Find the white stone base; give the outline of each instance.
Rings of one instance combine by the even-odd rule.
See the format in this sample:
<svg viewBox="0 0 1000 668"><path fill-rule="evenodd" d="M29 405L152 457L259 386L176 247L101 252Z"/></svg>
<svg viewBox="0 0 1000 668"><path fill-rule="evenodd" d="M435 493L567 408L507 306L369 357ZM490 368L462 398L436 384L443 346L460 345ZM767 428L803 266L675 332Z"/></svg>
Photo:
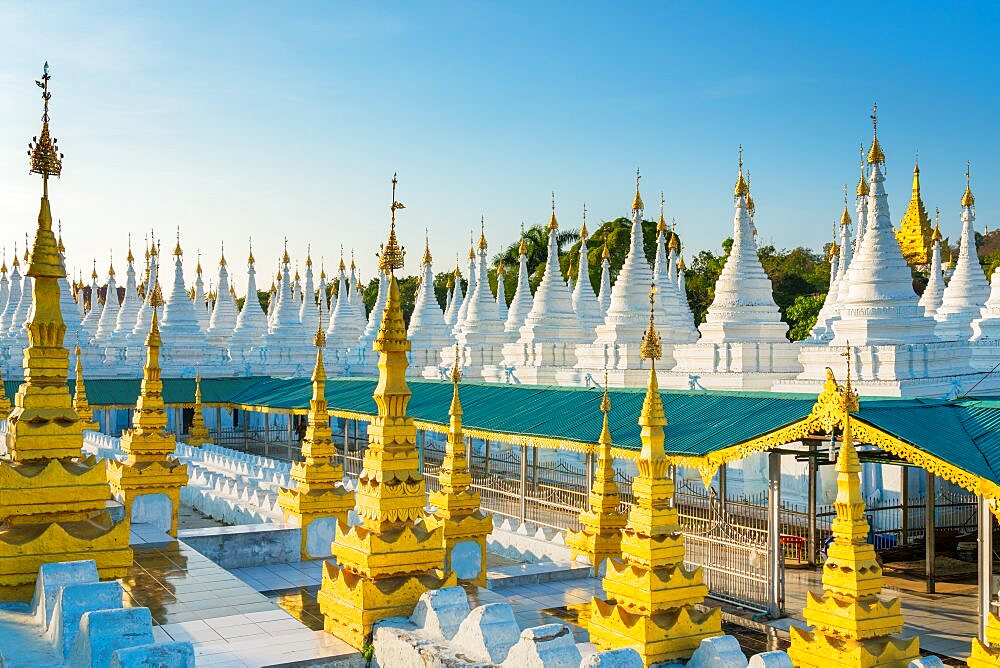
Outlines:
<svg viewBox="0 0 1000 668"><path fill-rule="evenodd" d="M767 391L778 381L795 378L803 369L798 359L800 344L787 342L752 343L748 342L710 343L703 342L675 347L673 352L676 365L667 372L660 374L661 386L673 389Z"/></svg>

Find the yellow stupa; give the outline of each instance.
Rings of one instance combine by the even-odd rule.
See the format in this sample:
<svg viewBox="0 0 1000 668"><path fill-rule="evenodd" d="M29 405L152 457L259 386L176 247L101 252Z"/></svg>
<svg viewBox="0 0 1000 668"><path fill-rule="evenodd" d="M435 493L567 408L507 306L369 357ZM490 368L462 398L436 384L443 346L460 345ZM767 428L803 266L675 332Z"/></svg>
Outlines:
<svg viewBox="0 0 1000 668"><path fill-rule="evenodd" d="M405 413L411 394L405 377L409 347L400 302L400 290L393 271L402 267L404 252L395 239L395 211L403 206L395 200L396 180L394 176L391 231L380 257L380 269L389 273L389 290L385 311L373 349L379 353L379 377L373 396L379 410L368 430L369 441L356 491L356 511L362 523L356 526L339 525L332 551L338 563L325 562L321 588L317 598L324 617L324 629L359 649L363 647L376 621L393 616L409 616L422 593L455 583L455 578L443 574L444 549L440 529L430 529L424 510L426 499L424 479L420 471L414 420Z"/></svg>
<svg viewBox="0 0 1000 668"><path fill-rule="evenodd" d="M312 377L313 394L311 399L306 432L302 444L303 461L295 462L291 470L291 478L297 483L294 488L279 488L279 504L283 511L286 521L292 520L301 527L301 553L303 559L315 558L307 548L310 529L313 522L320 518L336 518L340 525L346 526L349 512L355 505L354 493L343 486L343 469L331 459L336 456L325 395L326 375L323 364L323 348L326 342L323 327L318 326L314 341L317 351L316 361Z"/></svg>
<svg viewBox="0 0 1000 668"><path fill-rule="evenodd" d="M76 375L72 405L80 419L84 430L99 431L100 427L94 419L94 413L90 406L87 398L81 356L81 350L78 344L75 348L76 368Z"/></svg>
<svg viewBox="0 0 1000 668"><path fill-rule="evenodd" d="M123 461L108 460L108 475L112 488L125 507L128 516L132 518L136 500L147 495L165 495L171 503L170 536L176 536L180 489L188 483L187 466L172 457L176 447L176 438L172 432L167 431L167 416L162 395L163 387L159 362L159 354L162 343L159 331L157 309L163 302L159 283L154 282L149 304L153 309L152 320L145 344L147 352L139 396L134 410L132 427L121 435L121 448L127 458Z"/></svg>
<svg viewBox="0 0 1000 668"><path fill-rule="evenodd" d="M49 76L47 62L40 82L44 104L41 133L31 146L30 172L42 175L43 187L35 240L25 275L35 279L27 344L23 358L24 380L17 393L8 419L7 458L0 461L0 600L30 600L40 565L48 562L94 559L101 578L123 578L132 562L128 520L114 524L105 504L111 498L104 464L81 454L84 424L73 408L67 384L69 353L63 344L66 327L61 314L59 280L67 276L52 228L52 219L48 195L48 178L61 173L61 155L49 132Z"/></svg>
<svg viewBox="0 0 1000 668"><path fill-rule="evenodd" d="M188 435L187 444L194 447L199 447L206 444L212 444L213 442L204 421L200 380L200 374L196 374L193 414L191 426L188 431Z"/></svg>
<svg viewBox="0 0 1000 668"><path fill-rule="evenodd" d="M887 600L880 597L883 582L882 571L873 547L868 541L869 525L864 515L865 505L860 489L861 464L854 446L850 413L858 411L858 399L851 387L849 365L845 387L840 391L843 416L841 449L835 466L838 490L835 502L836 517L832 524L833 543L829 547L822 578L824 592L819 595L809 591L803 616L813 630L809 631L794 626L790 627L791 645L788 652L795 666L821 668L842 667L872 668L879 667L905 668L919 656L919 637L903 638L898 635L904 627L899 598ZM838 390L832 373L828 368L826 392Z"/></svg>
<svg viewBox="0 0 1000 668"><path fill-rule="evenodd" d="M986 644L977 637L972 638L971 653L966 662L969 668L995 668L1000 667L1000 617L991 611L988 616L985 632Z"/></svg>
<svg viewBox="0 0 1000 668"><path fill-rule="evenodd" d="M603 586L609 600L591 599L590 638L600 649L631 647L638 652L646 666L665 661L690 657L704 638L721 635L721 613L717 608L704 612L697 609L708 593L700 567L690 568L684 564L685 551L678 513L672 503L675 489L664 448L664 427L667 423L657 382L655 363L662 355L661 343L653 321L654 293L650 291L650 321L640 348L642 358L650 361L650 375L640 417L642 449L637 462L638 473L633 481L634 501L621 539L622 557L608 561Z"/></svg>
<svg viewBox="0 0 1000 668"><path fill-rule="evenodd" d="M904 258L910 266L926 265L930 263L933 247L933 226L923 203L920 192L920 174L919 165L915 164L912 183L911 198L906 211L900 223L899 229L895 231L896 237Z"/></svg>
<svg viewBox="0 0 1000 668"><path fill-rule="evenodd" d="M568 533L566 542L571 551L571 558L575 560L578 555L588 556L596 575L605 560L621 555L621 534L626 525L627 516L620 510L620 499L611 451L612 441L609 426L609 414L611 406L607 388L607 377L605 377L605 388L600 407L603 417L602 429L598 442L596 470L589 498L589 508L578 515L582 530Z"/></svg>
<svg viewBox="0 0 1000 668"><path fill-rule="evenodd" d="M455 363L452 367L453 396L449 412L450 420L445 452L441 465L439 479L440 489L430 495L430 505L436 509L428 519L428 527L440 529L444 551L444 567L447 572L455 574L460 581L473 583L481 587L486 587L486 538L493 530L492 515L480 509L480 493L471 488L472 480L467 461L462 424L463 412L459 397L460 366L458 362L459 348L455 345ZM478 557L478 568L470 563Z"/></svg>

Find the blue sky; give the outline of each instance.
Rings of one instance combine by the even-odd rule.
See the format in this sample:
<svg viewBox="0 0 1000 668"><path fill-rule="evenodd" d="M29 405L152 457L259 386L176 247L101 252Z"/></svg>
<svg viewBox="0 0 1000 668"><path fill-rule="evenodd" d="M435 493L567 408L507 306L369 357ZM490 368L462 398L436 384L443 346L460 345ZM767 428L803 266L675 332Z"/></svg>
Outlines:
<svg viewBox="0 0 1000 668"><path fill-rule="evenodd" d="M390 177L399 172L400 236L410 250L407 271L415 271L427 226L438 270L467 249L467 234L484 214L490 241L513 241L520 223L545 222L553 189L561 223L577 227L584 201L592 221L627 214L637 165L647 208L654 209L662 189L690 254L719 244L732 231L732 188L739 143L752 176L760 238L783 247L822 245L842 208L842 184L857 182L858 145L871 140L870 108L878 100L893 221L906 209L915 152L919 150L926 205L941 207L944 233L957 236L965 160L972 160L979 228L999 226L994 185L1000 177L996 52L988 40L1000 13L997 4L681 3L97 3L25 2L0 5L0 217L6 251L34 225L40 184L27 174L26 143L39 127L39 97L33 81L46 58L53 68L52 128L66 155L63 177L52 189L53 210L63 219L70 267L87 267L96 255L103 275L111 248L121 270L129 228L137 248L151 226L170 249L177 224L190 257L199 246L213 264L223 239L241 292L247 236L253 234L259 267L273 272L286 233L292 255L303 258L307 242L333 268L341 244L355 248L365 277L370 277L387 227Z"/></svg>

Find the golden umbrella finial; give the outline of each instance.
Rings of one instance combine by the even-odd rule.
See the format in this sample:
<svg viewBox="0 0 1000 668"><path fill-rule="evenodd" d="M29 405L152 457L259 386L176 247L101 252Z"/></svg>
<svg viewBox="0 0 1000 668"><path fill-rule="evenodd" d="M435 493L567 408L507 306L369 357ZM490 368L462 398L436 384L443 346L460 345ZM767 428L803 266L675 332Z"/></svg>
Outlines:
<svg viewBox="0 0 1000 668"><path fill-rule="evenodd" d="M454 349L455 353L453 366L451 370L450 377L453 384L457 385L461 380L462 376L459 363L459 346L456 342Z"/></svg>
<svg viewBox="0 0 1000 668"><path fill-rule="evenodd" d="M586 226L586 220L587 208L585 203L583 204L582 219L582 226L580 232L580 238L583 242L589 237L589 233Z"/></svg>
<svg viewBox="0 0 1000 668"><path fill-rule="evenodd" d="M432 262L432 258L431 253L429 247L429 230L425 226L425 252L423 258L423 264L426 265L430 264Z"/></svg>
<svg viewBox="0 0 1000 668"><path fill-rule="evenodd" d="M651 283L649 296L650 310L649 325L643 336L640 348L640 355L642 359L650 360L652 363L662 357L662 349L660 337L655 328L654 316L655 298L656 289L655 283Z"/></svg>
<svg viewBox="0 0 1000 668"><path fill-rule="evenodd" d="M405 208L404 204L396 200L396 189L398 181L396 172L394 174L391 182L392 186L391 221L389 237L386 244L381 246L379 268L384 271L391 273L404 266L405 249L398 244L395 231L395 214L397 210Z"/></svg>
<svg viewBox="0 0 1000 668"><path fill-rule="evenodd" d="M552 205L551 203L552 211L548 227L550 231L558 230L558 224L555 213L555 196L553 190L551 196L552 198Z"/></svg>
<svg viewBox="0 0 1000 668"><path fill-rule="evenodd" d="M969 207L974 206L975 199L971 191L971 161L967 161L967 168L965 173L967 184L966 189L961 201L961 205L964 207Z"/></svg>
<svg viewBox="0 0 1000 668"><path fill-rule="evenodd" d="M749 193L749 188L743 174L743 160L742 156L743 150L741 143L738 148L739 158L738 157L739 170L738 179L734 191L734 197L745 196Z"/></svg>
<svg viewBox="0 0 1000 668"><path fill-rule="evenodd" d="M484 251L488 248L487 243L485 236L485 230L484 215L481 215L481 234L480 239L478 245L479 250Z"/></svg>
<svg viewBox="0 0 1000 668"><path fill-rule="evenodd" d="M43 67L43 76L35 82L42 90L43 109L41 134L33 138L28 147L28 153L30 160L30 172L42 175L43 181L43 198L47 199L47 185L49 176L59 176L61 172L63 154L59 150L56 139L50 137L49 128L49 102L52 93L48 90L48 84L51 77L47 60Z"/></svg>
<svg viewBox="0 0 1000 668"><path fill-rule="evenodd" d="M251 265L255 264L255 259L253 254L252 245L252 236L248 238L249 247L248 264Z"/></svg>
<svg viewBox="0 0 1000 668"><path fill-rule="evenodd" d="M885 155L878 140L877 133L877 102L873 106L873 111L870 117L873 124L873 138L872 145L867 157L868 164L885 164Z"/></svg>
<svg viewBox="0 0 1000 668"><path fill-rule="evenodd" d="M635 194L632 206L632 211L644 210L644 204L641 198L639 190L640 181L641 177L639 168L637 166L636 173L636 185Z"/></svg>

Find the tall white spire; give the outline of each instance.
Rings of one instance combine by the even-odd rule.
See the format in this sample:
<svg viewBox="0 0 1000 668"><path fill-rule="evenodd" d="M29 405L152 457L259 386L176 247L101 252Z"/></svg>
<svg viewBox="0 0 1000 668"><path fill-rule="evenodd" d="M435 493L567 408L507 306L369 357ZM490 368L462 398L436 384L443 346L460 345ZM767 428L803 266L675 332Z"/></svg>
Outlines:
<svg viewBox="0 0 1000 668"><path fill-rule="evenodd" d="M453 328L453 334L458 334L464 326L468 310L470 306L471 298L475 293L477 284L478 274L476 267L476 256L470 239L470 248L468 258L468 284L466 293L466 297L459 306L456 315L456 319Z"/></svg>
<svg viewBox="0 0 1000 668"><path fill-rule="evenodd" d="M847 194L845 188L845 205L841 220L841 232L837 276L838 274L836 313L839 318L841 305L849 292L848 272L853 259L853 242L850 229L853 222L849 213L846 200Z"/></svg>
<svg viewBox="0 0 1000 668"><path fill-rule="evenodd" d="M975 217L974 198L971 191L970 177L968 168L966 172L967 187L961 201L962 210L961 215L962 229L959 254L954 271L943 295L943 300L934 317L937 321L936 333L943 340L954 340L965 341L972 336L971 322L980 316L980 312L989 295L990 291L976 250L974 224Z"/></svg>
<svg viewBox="0 0 1000 668"><path fill-rule="evenodd" d="M302 323L304 332L315 332L319 323L319 310L317 307L316 293L314 281L313 264L311 257L311 249L307 249L306 265L302 298L299 313L299 318Z"/></svg>
<svg viewBox="0 0 1000 668"><path fill-rule="evenodd" d="M21 291L22 277L20 271L20 262L17 256L16 244L15 247L14 258L12 265L9 290L6 303L0 313L0 338L4 337L8 329L21 296Z"/></svg>
<svg viewBox="0 0 1000 668"><path fill-rule="evenodd" d="M109 266L104 305L100 316L95 334L95 338L98 343L105 346L109 343L115 329L120 309L113 265Z"/></svg>
<svg viewBox="0 0 1000 668"><path fill-rule="evenodd" d="M612 288L611 289L610 268L610 253L607 244L606 237L602 250L602 260L601 265L602 269L598 297L598 301L602 311L602 315L606 316L608 309L610 305Z"/></svg>
<svg viewBox="0 0 1000 668"><path fill-rule="evenodd" d="M228 344L231 359L234 364L242 363L247 366L248 371L259 369L260 357L252 355L251 350L262 346L268 331L266 315L260 303L257 293L255 262L251 243L247 264L247 276L246 297L244 304L237 317L236 324Z"/></svg>
<svg viewBox="0 0 1000 668"><path fill-rule="evenodd" d="M129 248L127 259L125 294L120 307L113 337L115 341L123 341L135 327L141 305L141 299L137 290L136 274L134 264L134 260L129 239Z"/></svg>
<svg viewBox="0 0 1000 668"><path fill-rule="evenodd" d="M496 299L497 311L499 319L505 324L509 314L505 291L505 267L501 261L498 265L496 274L497 280L497 288Z"/></svg>
<svg viewBox="0 0 1000 668"><path fill-rule="evenodd" d="M522 231L518 254L519 259L518 270L518 278L515 293L509 306L507 318L505 324L505 330L510 340L516 340L519 335L520 328L524 323L525 318L532 309L533 303L533 298L530 288L527 266L527 249L522 223Z"/></svg>
<svg viewBox="0 0 1000 668"><path fill-rule="evenodd" d="M485 366L494 367L502 360L502 346L507 340L505 333L505 321L501 316L488 279L487 242L485 236L485 227L481 220L482 231L477 247L477 261L469 268L475 268L476 276L473 289L465 301L466 312L464 322L454 338L458 345L457 351L450 343L440 349L440 367L445 368L454 365L457 353L458 362L465 375L472 378L480 376Z"/></svg>
<svg viewBox="0 0 1000 668"><path fill-rule="evenodd" d="M209 326L210 316L209 308L204 289L203 271L200 262L200 248L197 253L196 276L194 287L194 296L193 301L195 305L195 310L199 324L203 330L207 330Z"/></svg>
<svg viewBox="0 0 1000 668"><path fill-rule="evenodd" d="M422 261L421 279L407 331L407 338L410 342L408 374L416 376L422 373L432 378L440 378L437 368L441 349L453 344L451 329L444 321L444 315L435 295L434 284L433 262L429 247L429 239L425 243L425 251Z"/></svg>
<svg viewBox="0 0 1000 668"><path fill-rule="evenodd" d="M924 307L926 316L933 317L942 304L945 286L942 273L941 236L939 225L939 211L936 210L934 231L932 235L932 253L928 276L928 282L918 303Z"/></svg>
<svg viewBox="0 0 1000 668"><path fill-rule="evenodd" d="M165 373L172 375L193 373L202 363L204 352L205 336L198 322L195 307L185 287L183 269L183 252L180 245L178 232L178 239L174 250L175 266L174 280L170 292L163 309L162 319L159 326L163 342L162 349L161 365ZM152 295L152 285L149 291Z"/></svg>
<svg viewBox="0 0 1000 668"><path fill-rule="evenodd" d="M847 234L847 228L850 222L849 214L845 203L842 219L842 232L839 247L837 242L836 229L830 251L829 259L830 265L830 275L827 293L815 324L810 333L810 338L814 341L830 341L833 337L832 322L839 316L839 295L842 288L841 278L846 279L846 267L842 274L841 269L844 264L845 241L846 243L846 252L849 253L850 241ZM843 224L845 216L848 222Z"/></svg>
<svg viewBox="0 0 1000 668"><path fill-rule="evenodd" d="M95 335L101 311L99 299L99 288L95 258L91 276L90 295L90 306L81 323L81 340L85 342ZM30 307L32 281L25 275L21 287L21 298L13 315L11 325L16 321L22 325ZM13 329L8 329L9 333L13 333ZM24 300L27 295L27 302Z"/></svg>
<svg viewBox="0 0 1000 668"><path fill-rule="evenodd" d="M590 277L588 251L587 243L589 235L586 225L586 208L584 204L583 215L583 221L580 233L580 245L577 276L577 281L572 293L572 305L589 340L596 336L595 328L603 323L604 317L603 311L594 292Z"/></svg>
<svg viewBox="0 0 1000 668"><path fill-rule="evenodd" d="M458 319L458 314L463 305L464 297L461 285L461 274L460 269L456 262L456 267L453 273L454 286L452 292L450 302L445 312L444 317L445 321L449 326L453 332Z"/></svg>
<svg viewBox="0 0 1000 668"><path fill-rule="evenodd" d="M69 342L75 342L78 337L82 320L79 314L78 306L74 297L74 293L66 276L62 276L58 280L60 292L60 309L66 329L64 339L68 348ZM65 265L65 247L62 242L60 220L59 229L58 249ZM0 310L4 303L0 293ZM4 283L0 279L0 284Z"/></svg>
<svg viewBox="0 0 1000 668"><path fill-rule="evenodd" d="M217 295L206 333L208 342L221 349L228 348L230 340L234 332L238 318L238 309L231 293L227 262L222 248L220 254Z"/></svg>

